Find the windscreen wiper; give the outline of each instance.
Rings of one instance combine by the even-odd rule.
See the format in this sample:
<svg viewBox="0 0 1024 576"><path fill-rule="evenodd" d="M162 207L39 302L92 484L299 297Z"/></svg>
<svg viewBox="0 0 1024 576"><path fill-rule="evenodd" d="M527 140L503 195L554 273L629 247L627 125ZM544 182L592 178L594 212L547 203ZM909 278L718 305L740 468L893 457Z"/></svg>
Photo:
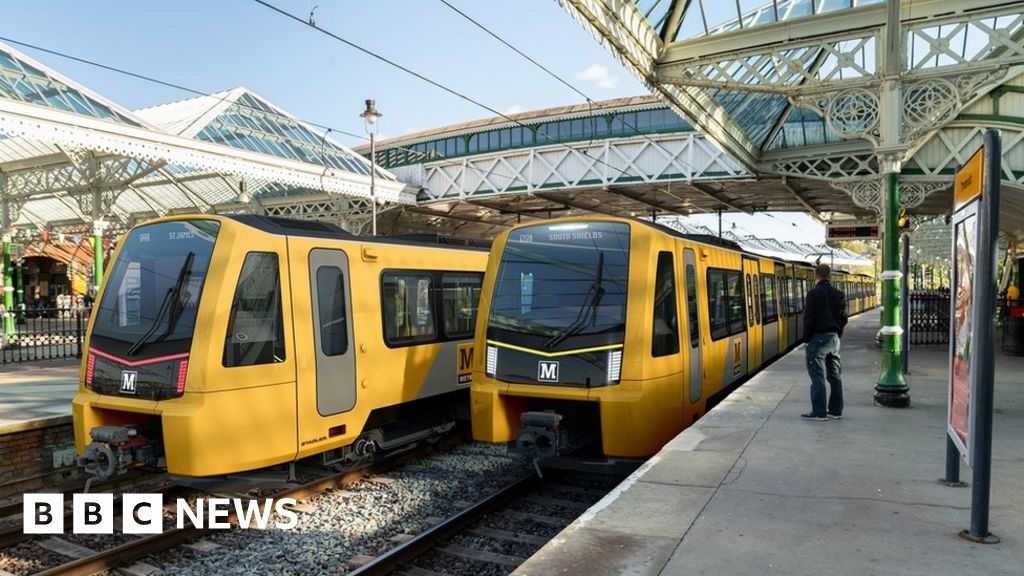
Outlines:
<svg viewBox="0 0 1024 576"><path fill-rule="evenodd" d="M175 284L168 290L163 299L150 327L145 334L133 343L125 354L132 357L139 352L148 342L148 340L158 328L164 316L170 311L175 310L168 322L168 327L158 340L161 341L167 337L173 329L182 311L179 300L181 291L191 274L191 268L195 256L194 252L189 252L180 270Z"/></svg>
<svg viewBox="0 0 1024 576"><path fill-rule="evenodd" d="M579 309L575 320L568 326L548 340L544 346L550 348L556 346L567 338L580 332L587 324L594 325L597 320L597 309L604 295L603 283L604 255L603 251L599 251L598 263L594 279Z"/></svg>

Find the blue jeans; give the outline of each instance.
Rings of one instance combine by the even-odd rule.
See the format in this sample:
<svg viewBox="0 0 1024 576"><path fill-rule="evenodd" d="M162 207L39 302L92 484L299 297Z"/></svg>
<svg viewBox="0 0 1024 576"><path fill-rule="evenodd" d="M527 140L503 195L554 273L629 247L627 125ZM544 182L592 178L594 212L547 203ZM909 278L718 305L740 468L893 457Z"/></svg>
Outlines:
<svg viewBox="0 0 1024 576"><path fill-rule="evenodd" d="M843 400L841 374L840 339L836 333L820 333L812 336L806 347L806 359L808 371L811 379L810 394L813 416L826 416L826 393L825 384L826 378L830 386L830 392L827 404L827 414L841 415L843 411Z"/></svg>

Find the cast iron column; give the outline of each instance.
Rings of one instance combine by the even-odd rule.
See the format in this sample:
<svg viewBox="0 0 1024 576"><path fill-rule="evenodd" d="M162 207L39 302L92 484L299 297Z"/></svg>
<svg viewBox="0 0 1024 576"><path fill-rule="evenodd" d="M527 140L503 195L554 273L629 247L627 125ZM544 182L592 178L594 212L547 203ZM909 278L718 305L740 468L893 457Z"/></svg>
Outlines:
<svg viewBox="0 0 1024 576"><path fill-rule="evenodd" d="M14 276L15 288L15 303L19 308L24 302L24 285L23 266L23 262L19 260L15 262L15 272Z"/></svg>
<svg viewBox="0 0 1024 576"><path fill-rule="evenodd" d="M94 281L93 294L96 294L102 282L104 261L103 252L103 231L106 224L102 219L94 221L94 234L93 238L94 258Z"/></svg>
<svg viewBox="0 0 1024 576"><path fill-rule="evenodd" d="M3 319L4 331L4 340L10 342L16 337L14 315L14 302L13 271L11 252L12 239L9 232L5 232L2 239L3 253L3 258L2 262L3 270L3 280L4 304L6 312Z"/></svg>
<svg viewBox="0 0 1024 576"><path fill-rule="evenodd" d="M909 373L909 346L910 342L909 327L909 323L910 305L909 298L910 242L909 233L903 233L901 236L901 250L902 254L901 265L902 283L900 293L900 323L903 333L901 338L902 342L901 351L901 370L903 374Z"/></svg>
<svg viewBox="0 0 1024 576"><path fill-rule="evenodd" d="M899 232L897 223L899 208L899 184L898 179L899 163L890 159L879 163L883 169L884 224L883 241L883 270L882 274L883 326L881 330L883 352L881 373L876 383L874 400L876 404L888 407L904 408L910 406L910 398L902 370L902 352L901 348L902 330L900 326L899 293L901 275L899 269Z"/></svg>

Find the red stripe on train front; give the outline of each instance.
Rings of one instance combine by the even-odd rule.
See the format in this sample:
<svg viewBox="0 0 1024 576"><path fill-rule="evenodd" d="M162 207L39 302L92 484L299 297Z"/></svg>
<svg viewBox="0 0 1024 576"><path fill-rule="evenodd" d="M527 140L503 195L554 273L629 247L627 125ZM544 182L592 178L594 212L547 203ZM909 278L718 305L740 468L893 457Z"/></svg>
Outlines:
<svg viewBox="0 0 1024 576"><path fill-rule="evenodd" d="M130 361L102 351L92 347L89 352L111 360L112 360L130 367L135 367L173 360L180 359L185 359L189 357L189 353L184 353L169 355L134 361Z"/></svg>

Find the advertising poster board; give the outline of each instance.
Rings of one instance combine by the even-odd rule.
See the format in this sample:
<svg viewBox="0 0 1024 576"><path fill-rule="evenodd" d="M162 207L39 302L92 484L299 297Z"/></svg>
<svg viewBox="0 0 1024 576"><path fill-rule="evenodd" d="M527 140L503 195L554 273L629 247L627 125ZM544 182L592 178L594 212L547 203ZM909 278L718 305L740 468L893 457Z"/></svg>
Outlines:
<svg viewBox="0 0 1024 576"><path fill-rule="evenodd" d="M951 304L950 366L947 405L947 433L968 465L972 464L972 427L975 405L971 402L976 359L974 352L977 343L973 342L975 291L979 235L979 216L978 211L982 194L984 148L980 148L955 175L954 189L953 242L952 248L953 256L951 286L952 293Z"/></svg>
<svg viewBox="0 0 1024 576"><path fill-rule="evenodd" d="M978 222L976 207L972 206L958 213L954 228L954 249L952 317L950 382L948 404L948 431L963 457L969 462L969 437L972 407L970 402L972 361L972 318L973 292L977 254Z"/></svg>

